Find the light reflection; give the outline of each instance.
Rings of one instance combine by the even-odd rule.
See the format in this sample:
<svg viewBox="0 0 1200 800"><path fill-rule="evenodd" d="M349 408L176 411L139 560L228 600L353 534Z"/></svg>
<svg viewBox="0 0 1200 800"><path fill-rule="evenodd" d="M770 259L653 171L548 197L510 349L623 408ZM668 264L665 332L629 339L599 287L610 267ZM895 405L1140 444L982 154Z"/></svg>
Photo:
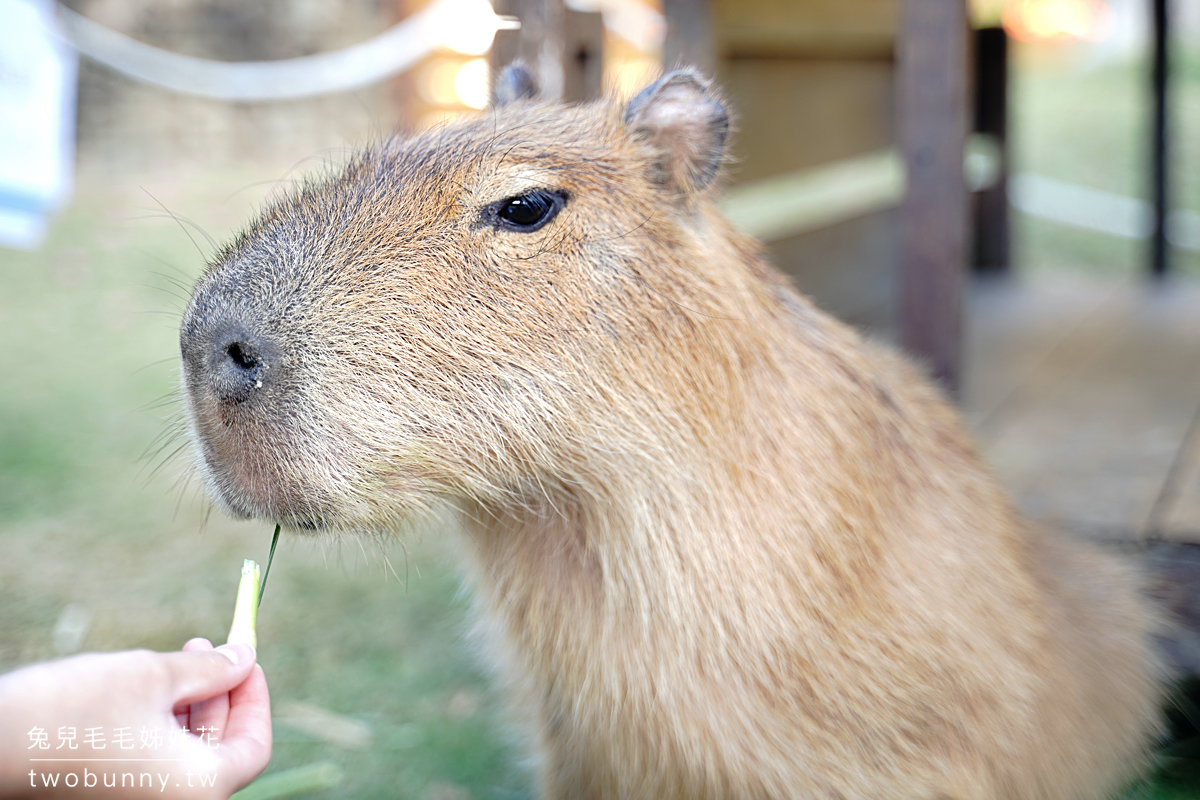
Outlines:
<svg viewBox="0 0 1200 800"><path fill-rule="evenodd" d="M1113 15L1107 4L1101 0L1008 0L1004 6L1002 14L1003 25L1011 37L1028 42L1063 42L1072 40L1103 41L1113 32Z"/></svg>

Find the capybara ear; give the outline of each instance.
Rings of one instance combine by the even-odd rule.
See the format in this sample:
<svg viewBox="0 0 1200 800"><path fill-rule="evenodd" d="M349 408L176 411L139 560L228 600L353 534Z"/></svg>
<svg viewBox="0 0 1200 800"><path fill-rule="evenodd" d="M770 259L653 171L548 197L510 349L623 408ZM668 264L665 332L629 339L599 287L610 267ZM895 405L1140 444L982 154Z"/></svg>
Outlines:
<svg viewBox="0 0 1200 800"><path fill-rule="evenodd" d="M521 100L531 100L536 98L538 94L538 89L533 77L525 67L517 61L503 68L497 77L493 86L493 105L497 107Z"/></svg>
<svg viewBox="0 0 1200 800"><path fill-rule="evenodd" d="M655 166L654 181L685 194L703 189L714 177L721 160L729 127L729 117L723 105L712 94L709 82L692 70L680 70L668 74L646 88L629 102L624 117L626 125L633 134L647 141L662 154Z"/></svg>

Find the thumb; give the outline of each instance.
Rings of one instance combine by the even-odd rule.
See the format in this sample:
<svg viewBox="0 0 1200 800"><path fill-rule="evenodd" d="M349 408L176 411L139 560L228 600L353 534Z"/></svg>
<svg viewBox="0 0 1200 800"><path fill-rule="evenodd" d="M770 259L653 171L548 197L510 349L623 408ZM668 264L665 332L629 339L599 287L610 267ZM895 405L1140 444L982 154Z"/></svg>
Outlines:
<svg viewBox="0 0 1200 800"><path fill-rule="evenodd" d="M256 659L256 651L247 644L224 645L214 650L177 652L162 655L168 673L168 689L172 703L176 706L204 700L229 691L243 682L253 669Z"/></svg>

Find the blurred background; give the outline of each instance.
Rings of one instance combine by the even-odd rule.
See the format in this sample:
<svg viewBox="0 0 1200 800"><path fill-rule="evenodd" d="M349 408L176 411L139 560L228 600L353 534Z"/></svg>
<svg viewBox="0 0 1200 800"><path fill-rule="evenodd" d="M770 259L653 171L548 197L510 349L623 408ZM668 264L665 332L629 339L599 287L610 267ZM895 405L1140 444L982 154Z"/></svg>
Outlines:
<svg viewBox="0 0 1200 800"><path fill-rule="evenodd" d="M303 178L337 167L354 148L486 110L491 73L517 56L533 64L549 94L578 102L605 92L630 97L668 65L694 63L715 76L738 120L727 177L729 216L765 242L775 262L824 307L876 337L904 340L899 281L905 250L906 163L899 121L911 104L903 85L907 37L916 35L898 0L497 0L259 0L0 0L0 306L0 670L84 650L176 649L194 635L224 641L242 558L265 561L271 528L214 514L189 476L190 452L179 425L177 324L191 286L215 251L268 200ZM955 220L916 235L963 228L954 259L957 377L948 383L987 455L1028 514L1095 537L1200 541L1200 5L1182 0L986 0L968 7L935 0L952 25L961 24L963 49L949 69L961 158ZM259 619L260 659L271 681L277 745L272 766L246 797L514 798L532 796L525 752L469 638L452 537L435 532L394 544L286 538L279 545ZM1154 272L1155 53L1165 53L1165 224L1160 271ZM1155 6L1169 23L1155 46Z"/></svg>

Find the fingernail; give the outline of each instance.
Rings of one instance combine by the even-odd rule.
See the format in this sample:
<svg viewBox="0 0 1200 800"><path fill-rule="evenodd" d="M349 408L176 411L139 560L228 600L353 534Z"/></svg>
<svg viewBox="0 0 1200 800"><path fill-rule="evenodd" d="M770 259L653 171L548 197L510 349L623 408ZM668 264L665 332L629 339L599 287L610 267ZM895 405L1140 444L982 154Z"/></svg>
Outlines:
<svg viewBox="0 0 1200 800"><path fill-rule="evenodd" d="M220 653L228 658L235 665L239 663L239 657L235 648L229 645L223 645L217 648L216 647L216 652Z"/></svg>

